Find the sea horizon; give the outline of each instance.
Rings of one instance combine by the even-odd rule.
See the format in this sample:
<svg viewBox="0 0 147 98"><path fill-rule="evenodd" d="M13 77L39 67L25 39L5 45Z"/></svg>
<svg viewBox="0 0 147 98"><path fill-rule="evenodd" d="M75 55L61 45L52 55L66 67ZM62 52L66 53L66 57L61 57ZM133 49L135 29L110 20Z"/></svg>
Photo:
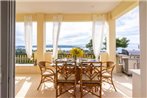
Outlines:
<svg viewBox="0 0 147 98"><path fill-rule="evenodd" d="M85 50L87 50L89 49L85 47L87 46L81 45L58 45L58 48L61 50L69 50L75 47L79 47ZM129 50L141 50L139 49L140 45L136 43L130 43L127 48L123 48ZM18 45L14 48L19 49L25 49L25 46L23 45ZM53 47L53 45L46 45L46 50L51 50ZM35 50L37 49L37 45L33 45L32 47L34 51Z"/></svg>

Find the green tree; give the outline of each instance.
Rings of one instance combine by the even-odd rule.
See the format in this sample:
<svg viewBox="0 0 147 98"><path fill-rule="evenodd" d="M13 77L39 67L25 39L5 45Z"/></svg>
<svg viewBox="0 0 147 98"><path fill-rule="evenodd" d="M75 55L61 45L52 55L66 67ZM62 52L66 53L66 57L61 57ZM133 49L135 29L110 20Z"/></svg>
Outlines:
<svg viewBox="0 0 147 98"><path fill-rule="evenodd" d="M120 47L124 48L128 47L129 41L131 40L129 40L125 37L124 37L120 39L118 38L116 38L116 48ZM88 44L86 44L86 49L87 47L92 54L93 50L92 46L93 48L92 43L92 38ZM107 42L105 37L105 43L104 41L103 43L104 47L101 49L106 49L107 44L106 41Z"/></svg>
<svg viewBox="0 0 147 98"><path fill-rule="evenodd" d="M120 47L124 48L128 47L129 41L131 40L129 40L125 37L124 37L120 39L118 37L116 40L116 48Z"/></svg>
<svg viewBox="0 0 147 98"><path fill-rule="evenodd" d="M92 42L92 38L87 45L86 43L86 48L88 48L90 53L93 53L93 50L92 46L93 48Z"/></svg>

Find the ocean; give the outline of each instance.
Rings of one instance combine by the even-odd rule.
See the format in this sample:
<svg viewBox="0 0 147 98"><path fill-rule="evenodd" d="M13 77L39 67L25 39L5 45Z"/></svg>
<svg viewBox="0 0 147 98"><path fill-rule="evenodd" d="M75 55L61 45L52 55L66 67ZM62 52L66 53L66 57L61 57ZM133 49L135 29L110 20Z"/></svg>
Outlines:
<svg viewBox="0 0 147 98"><path fill-rule="evenodd" d="M70 50L75 47L79 47L85 50L89 50L85 47L80 45L72 45L74 46L70 45L59 45L58 48L59 46L59 50L63 50L67 51ZM47 45L46 48L46 50L50 50L54 47L51 45ZM16 49L25 49L25 46L19 45L21 46L16 46ZM37 48L37 46L33 46L33 50L36 50Z"/></svg>
<svg viewBox="0 0 147 98"><path fill-rule="evenodd" d="M70 50L75 47L79 47L85 50L89 50L83 45L59 45L59 50L65 50L66 51ZM124 49L131 50L140 50L139 47L140 47L139 44L135 43L130 43L127 48ZM16 46L16 49L23 49L26 47L22 45L19 46ZM51 50L53 46L51 45L47 45L46 48L46 50ZM33 50L36 50L37 48L38 47L34 45L33 48ZM121 47L120 49L122 49Z"/></svg>

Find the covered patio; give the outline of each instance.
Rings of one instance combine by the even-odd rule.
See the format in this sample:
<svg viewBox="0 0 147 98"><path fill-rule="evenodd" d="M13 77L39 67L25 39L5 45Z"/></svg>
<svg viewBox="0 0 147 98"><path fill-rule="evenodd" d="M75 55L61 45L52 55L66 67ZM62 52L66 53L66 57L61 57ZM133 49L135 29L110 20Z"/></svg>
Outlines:
<svg viewBox="0 0 147 98"><path fill-rule="evenodd" d="M52 22L54 16L61 16L63 17L62 22L80 22L93 21L92 15L100 16L104 16L108 24L109 28L109 32L107 35L107 43L106 52L101 54L100 59L100 60L104 62L107 61L112 61L116 63L116 66L114 72L114 77L113 77L116 88L118 91L116 92L108 85L103 84L102 97L103 98L129 98L133 96L132 93L133 89L132 84L132 77L129 77L123 74L118 72L119 64L117 61L116 56L116 24L115 26L116 19L123 15L135 7L138 6L139 1L137 0L125 0L127 1L119 0L116 1L112 0L90 0L92 1L86 0L87 1L79 0L71 1L65 0L60 0L62 1L57 0L51 1L53 0L45 1L47 0L39 1L23 1L23 2L18 0L16 3L16 22L25 22L24 17L28 16L32 16L32 21L38 22L37 23L37 50L34 54L34 58L37 62L42 61L47 61L52 62L52 53L50 52L46 52L45 45L46 47L46 41L45 22ZM16 64L16 71L15 86L16 84L15 93L15 97L18 98L51 98L55 98L55 90L53 87L53 83L49 82L42 86L41 90L37 91L37 86L39 85L40 79L40 71L38 66L33 66L30 64ZM68 94L66 94L59 98L69 98ZM85 98L89 98L91 95L87 96L85 96ZM79 96L79 93L77 89L77 96ZM96 97L94 96L91 97L94 98Z"/></svg>

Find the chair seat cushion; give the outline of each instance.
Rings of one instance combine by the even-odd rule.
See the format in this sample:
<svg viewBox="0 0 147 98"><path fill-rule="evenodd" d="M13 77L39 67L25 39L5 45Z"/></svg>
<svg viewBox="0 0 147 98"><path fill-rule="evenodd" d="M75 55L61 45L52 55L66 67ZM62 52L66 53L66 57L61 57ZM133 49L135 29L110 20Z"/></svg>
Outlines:
<svg viewBox="0 0 147 98"><path fill-rule="evenodd" d="M54 73L48 72L50 71L46 71L41 75L48 76L54 76Z"/></svg>
<svg viewBox="0 0 147 98"><path fill-rule="evenodd" d="M107 73L103 73L102 76L103 77L107 78L111 77L111 74Z"/></svg>
<svg viewBox="0 0 147 98"><path fill-rule="evenodd" d="M90 76L85 74L82 75L82 80L94 80L98 81L98 75L95 76L95 75Z"/></svg>

